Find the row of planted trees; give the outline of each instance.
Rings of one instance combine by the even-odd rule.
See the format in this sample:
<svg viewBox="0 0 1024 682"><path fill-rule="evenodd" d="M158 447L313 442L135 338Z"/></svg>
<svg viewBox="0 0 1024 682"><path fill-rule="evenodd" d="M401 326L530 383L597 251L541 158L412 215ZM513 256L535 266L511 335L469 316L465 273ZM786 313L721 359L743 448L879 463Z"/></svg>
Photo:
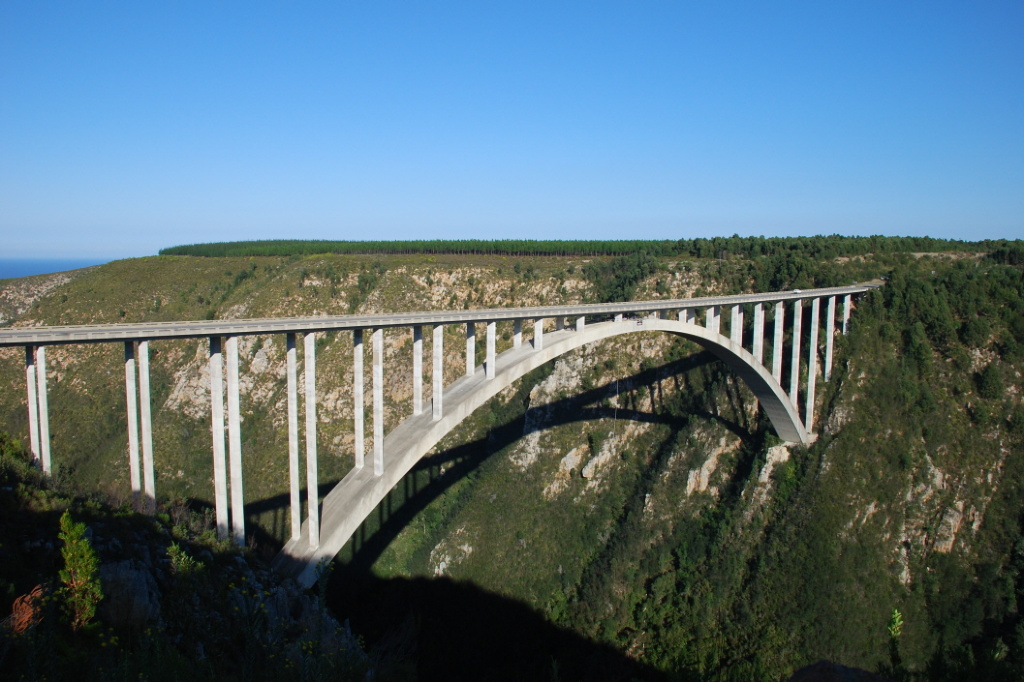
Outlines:
<svg viewBox="0 0 1024 682"><path fill-rule="evenodd" d="M183 255L213 257L236 256L285 256L327 254L444 254L522 256L615 256L643 253L656 257L709 258L718 259L800 255L805 258L825 259L883 253L973 251L994 252L1009 260L1020 260L1022 251L1018 242L991 240L971 242L920 237L848 237L840 235L768 238L760 236L741 237L734 235L730 237L721 237L668 240L539 240L517 239L482 240L393 240L371 241L323 240L261 240L183 245L162 249L159 255Z"/></svg>

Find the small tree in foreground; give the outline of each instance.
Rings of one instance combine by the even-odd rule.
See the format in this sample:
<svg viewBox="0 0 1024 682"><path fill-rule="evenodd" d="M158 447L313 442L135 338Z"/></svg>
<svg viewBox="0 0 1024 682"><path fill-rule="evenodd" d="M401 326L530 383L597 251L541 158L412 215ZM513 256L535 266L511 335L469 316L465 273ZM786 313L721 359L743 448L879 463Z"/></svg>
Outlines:
<svg viewBox="0 0 1024 682"><path fill-rule="evenodd" d="M89 541L84 535L86 527L84 523L75 523L66 510L60 519L60 532L59 537L63 543L62 554L65 566L60 572L60 577L65 586L61 591L67 611L70 617L72 630L77 631L95 617L96 606L102 598L102 594L98 572L98 558Z"/></svg>

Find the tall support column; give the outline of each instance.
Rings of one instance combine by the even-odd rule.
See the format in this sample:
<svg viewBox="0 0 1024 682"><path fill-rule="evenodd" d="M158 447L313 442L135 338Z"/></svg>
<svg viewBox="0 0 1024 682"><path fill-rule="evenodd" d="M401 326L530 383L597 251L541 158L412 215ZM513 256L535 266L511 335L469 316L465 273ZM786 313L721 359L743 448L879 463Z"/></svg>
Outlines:
<svg viewBox="0 0 1024 682"><path fill-rule="evenodd" d="M365 411L364 388L364 361L363 332L360 328L353 331L353 398L354 432L355 467L360 469L364 466L365 454Z"/></svg>
<svg viewBox="0 0 1024 682"><path fill-rule="evenodd" d="M834 328L835 307L836 300L834 296L830 296L828 300L826 315L826 332L825 362L823 376L825 382L830 380L833 361Z"/></svg>
<svg viewBox="0 0 1024 682"><path fill-rule="evenodd" d="M495 368L496 358L496 322L492 321L487 323L486 328L486 362L485 367L486 377L489 381L495 377L496 367Z"/></svg>
<svg viewBox="0 0 1024 682"><path fill-rule="evenodd" d="M534 349L539 350L543 349L544 318L534 320Z"/></svg>
<svg viewBox="0 0 1024 682"><path fill-rule="evenodd" d="M624 316L622 313L618 313L614 315L614 321L617 322L622 322L624 318Z"/></svg>
<svg viewBox="0 0 1024 682"><path fill-rule="evenodd" d="M773 325L774 333L772 355L772 375L781 386L782 378L783 345L784 331L784 302L780 301L775 304Z"/></svg>
<svg viewBox="0 0 1024 682"><path fill-rule="evenodd" d="M235 543L242 547L245 543L245 525L240 424L239 380L238 341L237 336L229 336L226 341L227 361L228 438L232 536Z"/></svg>
<svg viewBox="0 0 1024 682"><path fill-rule="evenodd" d="M689 324L695 324L696 314L696 310L692 308L688 308L680 311L680 321Z"/></svg>
<svg viewBox="0 0 1024 682"><path fill-rule="evenodd" d="M730 331L730 340L735 344L742 346L743 312L741 305L735 305L731 308Z"/></svg>
<svg viewBox="0 0 1024 682"><path fill-rule="evenodd" d="M564 329L564 317L560 316L555 318L555 330L560 331Z"/></svg>
<svg viewBox="0 0 1024 682"><path fill-rule="evenodd" d="M809 434L813 426L815 391L817 367L817 349L820 314L820 298L815 297L812 302L811 325L808 355L808 382L805 412L805 427Z"/></svg>
<svg viewBox="0 0 1024 682"><path fill-rule="evenodd" d="M848 333L848 325L851 313L851 294L844 295L844 306L843 311L842 332L844 336Z"/></svg>
<svg viewBox="0 0 1024 682"><path fill-rule="evenodd" d="M522 321L523 320L519 319L514 320L513 341L513 348L519 348L522 344Z"/></svg>
<svg viewBox="0 0 1024 682"><path fill-rule="evenodd" d="M155 514L156 507L155 492L155 478L152 427L150 377L148 341L144 340L138 343L140 419L141 427L142 468L144 499L144 510L149 514Z"/></svg>
<svg viewBox="0 0 1024 682"><path fill-rule="evenodd" d="M466 376L472 376L475 371L476 338L476 326L475 322L467 322L466 327Z"/></svg>
<svg viewBox="0 0 1024 682"><path fill-rule="evenodd" d="M214 468L215 508L218 538L222 540L227 539L229 532L229 517L227 493L227 476L225 456L225 431L224 408L222 339L213 335L210 339L210 354L209 367L211 386L211 421L213 460Z"/></svg>
<svg viewBox="0 0 1024 682"><path fill-rule="evenodd" d="M580 316L576 318L575 329L577 332L585 330L585 316Z"/></svg>
<svg viewBox="0 0 1024 682"><path fill-rule="evenodd" d="M287 406L290 504L291 538L296 540L301 534L301 526L302 518L298 431L297 366L296 333L287 333L286 340Z"/></svg>
<svg viewBox="0 0 1024 682"><path fill-rule="evenodd" d="M423 352L423 343L422 326L418 325L413 327L413 415L420 415L423 410L423 403L422 399L423 389L423 372L422 368Z"/></svg>
<svg viewBox="0 0 1024 682"><path fill-rule="evenodd" d="M437 325L433 327L432 336L432 417L433 421L437 421L441 419L443 412L442 398L443 392L443 333L444 329L443 325Z"/></svg>
<svg viewBox="0 0 1024 682"><path fill-rule="evenodd" d="M721 311L720 306L711 306L706 309L705 318L705 324L707 329L715 333L719 333L720 329L720 315Z"/></svg>
<svg viewBox="0 0 1024 682"><path fill-rule="evenodd" d="M125 365L126 406L127 410L130 478L133 506L136 510L141 508L141 483L137 394L135 351L134 342L128 341L124 343Z"/></svg>
<svg viewBox="0 0 1024 682"><path fill-rule="evenodd" d="M798 299L793 302L793 330L789 398L795 409L799 409L798 402L798 384L800 369L800 357L802 314L802 301Z"/></svg>
<svg viewBox="0 0 1024 682"><path fill-rule="evenodd" d="M372 333L373 375L373 422L374 440L373 447L374 473L377 477L383 474L384 462L384 451L383 447L384 435L383 374L383 328L375 328Z"/></svg>
<svg viewBox="0 0 1024 682"><path fill-rule="evenodd" d="M307 490L308 522L308 537L310 547L315 548L319 546L319 509L317 441L316 392L316 362L315 355L316 345L315 332L305 333L304 344L305 425Z"/></svg>
<svg viewBox="0 0 1024 682"><path fill-rule="evenodd" d="M34 461L40 461L41 455L39 432L39 424L37 388L36 348L30 345L25 347L26 353L26 374L27 402L29 417L29 429L30 447Z"/></svg>
<svg viewBox="0 0 1024 682"><path fill-rule="evenodd" d="M752 351L756 360L759 364L763 364L764 326L764 312L762 303L758 303L754 305L753 342Z"/></svg>
<svg viewBox="0 0 1024 682"><path fill-rule="evenodd" d="M48 411L48 396L46 363L44 346L39 346L36 350L36 367L38 414L39 444L39 451L42 469L43 473L51 473L51 465L50 434Z"/></svg>

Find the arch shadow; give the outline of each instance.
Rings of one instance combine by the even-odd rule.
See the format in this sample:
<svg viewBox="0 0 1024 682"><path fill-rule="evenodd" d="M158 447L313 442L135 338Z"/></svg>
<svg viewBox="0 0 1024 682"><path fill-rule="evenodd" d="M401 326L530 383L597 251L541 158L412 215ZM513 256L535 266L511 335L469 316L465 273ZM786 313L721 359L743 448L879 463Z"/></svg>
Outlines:
<svg viewBox="0 0 1024 682"><path fill-rule="evenodd" d="M490 458L522 438L526 424L526 410L520 416L493 427L482 437L455 446L421 459L378 506L374 525L365 520L353 535L344 568L339 569L349 576L366 573L401 531L432 503L463 479L471 475ZM689 415L715 420L744 441L753 440L752 425L744 426L723 416L690 408L684 417L666 412L651 413L628 409L593 406L616 392L614 381L576 395L547 403L538 409L544 409L548 415L543 424L544 430L568 424L615 418L625 421L667 425L678 429ZM712 359L707 353L700 353L634 375L619 382L619 392L632 391L689 372L709 363ZM288 499L281 495L283 504Z"/></svg>
<svg viewBox="0 0 1024 682"><path fill-rule="evenodd" d="M485 436L447 448L424 457L415 464L396 488L378 505L376 529L364 522L354 534L351 561L360 567L368 568L412 519L455 484L478 469L487 459L525 436L525 416L530 409L543 409L549 414L543 423L544 430L567 424L605 419L615 419L642 423L671 425L678 418L666 413L663 402L659 412L647 412L621 407L606 407L598 404L613 396L634 392L643 387L659 392L654 387L667 380L675 380L677 392L689 391L688 387L679 387L679 377L712 363L715 357L703 351L631 375L537 407L526 405L522 414L490 428ZM246 503L246 529L261 553L272 549L271 559L281 548L290 526L290 498L288 492ZM722 415L690 404L686 408L686 415L715 421L743 441L751 440L753 424L741 424ZM341 479L335 479L318 485L318 494L321 499L336 486ZM200 511L207 510L212 516L213 507L209 501L191 500L190 506ZM394 494L399 494L398 507L392 507ZM266 526L270 514L270 528Z"/></svg>

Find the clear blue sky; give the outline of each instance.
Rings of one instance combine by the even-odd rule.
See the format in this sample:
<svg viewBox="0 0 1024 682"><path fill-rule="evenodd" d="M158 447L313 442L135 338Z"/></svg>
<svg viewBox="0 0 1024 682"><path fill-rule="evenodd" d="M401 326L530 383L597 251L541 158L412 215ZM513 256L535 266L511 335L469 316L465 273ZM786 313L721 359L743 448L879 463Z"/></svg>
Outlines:
<svg viewBox="0 0 1024 682"><path fill-rule="evenodd" d="M719 235L886 234L971 239L1024 237L1024 2L840 1L821 2L501 2L59 2L4 0L0 10L0 257L146 255L175 244L257 238L384 239L437 238L676 238Z"/></svg>

